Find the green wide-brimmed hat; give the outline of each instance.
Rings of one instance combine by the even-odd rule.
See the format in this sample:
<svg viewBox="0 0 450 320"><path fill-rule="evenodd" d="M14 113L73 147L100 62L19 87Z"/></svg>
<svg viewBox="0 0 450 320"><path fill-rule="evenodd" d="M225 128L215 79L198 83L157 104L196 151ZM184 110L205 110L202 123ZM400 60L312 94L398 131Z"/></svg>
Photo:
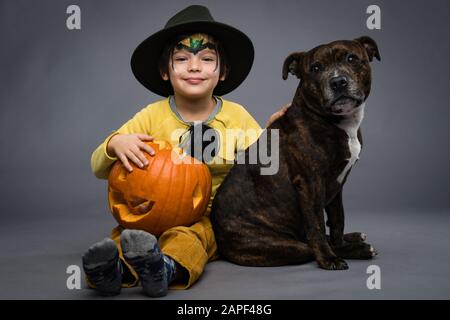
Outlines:
<svg viewBox="0 0 450 320"><path fill-rule="evenodd" d="M169 81L164 81L161 76L158 64L163 49L167 42L179 35L198 33L205 33L214 37L220 42L224 49L227 58L228 74L225 80L219 82L214 91L214 95L224 95L232 91L236 88L244 81L251 69L254 57L254 49L251 40L242 32L232 26L215 21L206 7L198 5L192 5L179 12L168 21L163 29L150 36L141 43L135 50L131 59L131 67L134 75L141 84L151 91L159 95L166 97L173 94L173 89Z"/></svg>

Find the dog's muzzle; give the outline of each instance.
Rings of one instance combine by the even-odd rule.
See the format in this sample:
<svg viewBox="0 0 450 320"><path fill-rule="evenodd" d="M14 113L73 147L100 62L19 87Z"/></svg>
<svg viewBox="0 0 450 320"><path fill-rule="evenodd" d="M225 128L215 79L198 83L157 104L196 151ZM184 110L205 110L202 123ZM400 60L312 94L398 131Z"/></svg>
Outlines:
<svg viewBox="0 0 450 320"><path fill-rule="evenodd" d="M338 115L344 115L352 113L362 104L364 100L364 96L357 87L354 81L345 76L337 76L330 79L329 84L330 92L332 93L332 97L329 101L328 106L331 113Z"/></svg>

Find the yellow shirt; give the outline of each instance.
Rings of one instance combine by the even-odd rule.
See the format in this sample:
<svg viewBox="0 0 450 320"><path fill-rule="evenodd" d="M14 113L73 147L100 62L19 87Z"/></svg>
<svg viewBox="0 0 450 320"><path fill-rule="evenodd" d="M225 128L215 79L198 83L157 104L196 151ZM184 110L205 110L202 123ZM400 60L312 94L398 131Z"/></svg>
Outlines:
<svg viewBox="0 0 450 320"><path fill-rule="evenodd" d="M222 100L222 107L212 120L208 121L207 124L218 132L220 137L218 154L208 164L212 178L212 191L208 209L210 209L215 193L232 166L236 152L244 150L250 145L257 140L261 132L261 128L254 118L247 112L243 106L233 102L218 98ZM152 136L157 140L165 140L171 143L173 147L178 146L180 135L190 127L176 116L170 107L169 102L169 98L167 98L148 105L140 111L131 119L105 139L105 140L93 153L91 159L91 167L94 174L97 178L103 179L107 179L111 166L118 158L107 155L106 147L111 137L117 134L133 134L142 133ZM243 134L252 130L258 134L256 136L252 134Z"/></svg>

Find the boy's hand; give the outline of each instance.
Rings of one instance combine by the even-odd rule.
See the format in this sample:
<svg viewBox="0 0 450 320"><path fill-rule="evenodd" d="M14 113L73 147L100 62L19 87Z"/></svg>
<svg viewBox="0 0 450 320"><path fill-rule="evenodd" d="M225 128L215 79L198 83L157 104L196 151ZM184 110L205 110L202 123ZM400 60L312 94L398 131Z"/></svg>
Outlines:
<svg viewBox="0 0 450 320"><path fill-rule="evenodd" d="M132 167L129 162L130 160L139 167L142 168L149 163L141 150L145 151L152 156L155 154L154 150L148 145L143 141L151 141L155 139L153 137L145 134L117 134L112 137L109 141L107 147L107 151L109 155L115 156L120 159L123 164L128 171L131 172L133 171Z"/></svg>
<svg viewBox="0 0 450 320"><path fill-rule="evenodd" d="M291 103L289 103L284 106L278 111L271 115L266 125L266 127L267 127L283 115L284 115L287 110L291 105Z"/></svg>

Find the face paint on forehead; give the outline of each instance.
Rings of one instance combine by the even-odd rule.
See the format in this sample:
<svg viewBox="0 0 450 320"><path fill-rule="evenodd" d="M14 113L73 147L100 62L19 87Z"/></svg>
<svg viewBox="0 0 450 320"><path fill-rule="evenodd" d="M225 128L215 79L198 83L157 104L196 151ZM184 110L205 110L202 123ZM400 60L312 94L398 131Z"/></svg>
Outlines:
<svg viewBox="0 0 450 320"><path fill-rule="evenodd" d="M202 50L206 49L217 50L213 40L210 36L200 33L196 33L198 34L193 34L180 41L175 47L175 49L180 50L184 49L191 53L195 55Z"/></svg>

